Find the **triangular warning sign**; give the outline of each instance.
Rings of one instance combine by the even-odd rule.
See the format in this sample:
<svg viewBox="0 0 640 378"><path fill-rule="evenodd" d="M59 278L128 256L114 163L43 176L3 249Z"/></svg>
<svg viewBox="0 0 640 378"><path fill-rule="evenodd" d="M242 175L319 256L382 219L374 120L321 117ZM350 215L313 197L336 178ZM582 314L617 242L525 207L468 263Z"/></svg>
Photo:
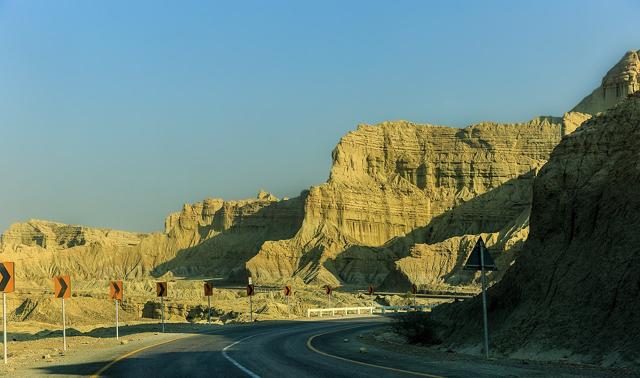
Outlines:
<svg viewBox="0 0 640 378"><path fill-rule="evenodd" d="M485 270L497 270L497 266L496 266L487 249L481 236L474 247L464 267L465 270L481 270L482 261ZM482 252L482 258L480 257Z"/></svg>

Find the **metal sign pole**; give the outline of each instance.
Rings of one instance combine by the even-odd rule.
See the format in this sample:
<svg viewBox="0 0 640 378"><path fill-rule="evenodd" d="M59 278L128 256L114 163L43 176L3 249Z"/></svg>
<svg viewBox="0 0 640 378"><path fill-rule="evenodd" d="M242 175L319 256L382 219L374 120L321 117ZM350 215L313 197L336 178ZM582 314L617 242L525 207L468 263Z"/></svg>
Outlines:
<svg viewBox="0 0 640 378"><path fill-rule="evenodd" d="M488 322L486 292L486 279L484 261L484 248L482 245L480 252L480 257L482 288L483 317L484 333L484 342L485 356L488 360L489 356L489 345L488 326Z"/></svg>
<svg viewBox="0 0 640 378"><path fill-rule="evenodd" d="M208 324L211 324L211 296L208 296Z"/></svg>
<svg viewBox="0 0 640 378"><path fill-rule="evenodd" d="M6 317L7 319L6 310L6 293L3 292L3 335L4 355L4 363L7 364L7 322Z"/></svg>
<svg viewBox="0 0 640 378"><path fill-rule="evenodd" d="M63 297L62 300L62 310L63 330L63 348L65 352L67 350L66 335L66 326L65 307L65 302Z"/></svg>
<svg viewBox="0 0 640 378"><path fill-rule="evenodd" d="M119 331L118 327L119 323L118 314L118 301L116 298L115 303L115 307L116 325L116 339L119 339Z"/></svg>
<svg viewBox="0 0 640 378"><path fill-rule="evenodd" d="M252 295L249 295L250 313L250 322L253 322L252 309ZM250 275L248 278L248 284L251 285L252 285L252 278ZM251 294L253 294L252 292Z"/></svg>
<svg viewBox="0 0 640 378"><path fill-rule="evenodd" d="M161 297L161 314L162 330L163 334L165 331L165 326L164 309L164 302L163 298L165 297Z"/></svg>

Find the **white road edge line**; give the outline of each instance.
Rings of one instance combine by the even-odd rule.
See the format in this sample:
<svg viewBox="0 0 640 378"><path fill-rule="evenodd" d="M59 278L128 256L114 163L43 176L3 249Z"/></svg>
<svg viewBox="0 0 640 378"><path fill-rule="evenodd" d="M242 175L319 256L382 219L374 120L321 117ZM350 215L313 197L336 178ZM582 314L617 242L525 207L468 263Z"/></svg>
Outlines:
<svg viewBox="0 0 640 378"><path fill-rule="evenodd" d="M234 365L252 378L260 378L260 376L256 374L247 368L242 365L234 359L228 355L226 351L231 347L253 337L258 336L258 334L256 334L241 339L227 346L222 349L222 355L229 361Z"/></svg>

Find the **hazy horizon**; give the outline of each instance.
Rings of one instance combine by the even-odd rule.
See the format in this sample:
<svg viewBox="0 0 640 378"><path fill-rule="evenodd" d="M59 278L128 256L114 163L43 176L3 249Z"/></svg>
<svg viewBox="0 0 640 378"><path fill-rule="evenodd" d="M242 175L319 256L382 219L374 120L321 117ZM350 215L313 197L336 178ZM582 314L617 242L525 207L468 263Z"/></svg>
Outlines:
<svg viewBox="0 0 640 378"><path fill-rule="evenodd" d="M640 36L636 24L640 3L629 1L607 2L587 1L513 3L506 1L476 2L431 2L405 1L390 5L380 2L324 2L315 4L292 2L225 4L192 2L161 6L154 2L0 2L0 84L4 90L0 94L0 234L13 222L35 218L67 223L142 232L162 230L164 217L189 203L212 197L239 199L254 197L261 188L280 197L293 196L328 179L332 151L340 137L360 125L398 119L460 127L481 121L520 122L542 115L562 116L600 84L601 77L630 49L640 49Z"/></svg>

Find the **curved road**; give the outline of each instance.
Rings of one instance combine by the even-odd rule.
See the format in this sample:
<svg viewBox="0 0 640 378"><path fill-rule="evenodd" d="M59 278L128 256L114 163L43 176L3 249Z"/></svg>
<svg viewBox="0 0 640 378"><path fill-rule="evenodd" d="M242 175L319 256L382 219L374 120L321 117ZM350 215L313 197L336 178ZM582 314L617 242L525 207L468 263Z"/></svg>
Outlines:
<svg viewBox="0 0 640 378"><path fill-rule="evenodd" d="M189 335L177 335L175 339L142 348L114 360L62 366L48 370L48 374L53 374L113 377L304 377L370 377L374 376L395 377L488 377L505 376L542 377L552 375L557 376L584 376L584 372L565 371L556 369L550 371L548 366L540 365L503 364L476 359L461 359L418 356L362 344L358 334L369 328L379 326L389 322L389 318L380 317L316 321L275 321L218 328L214 331ZM366 353L361 353L360 347L367 347Z"/></svg>

